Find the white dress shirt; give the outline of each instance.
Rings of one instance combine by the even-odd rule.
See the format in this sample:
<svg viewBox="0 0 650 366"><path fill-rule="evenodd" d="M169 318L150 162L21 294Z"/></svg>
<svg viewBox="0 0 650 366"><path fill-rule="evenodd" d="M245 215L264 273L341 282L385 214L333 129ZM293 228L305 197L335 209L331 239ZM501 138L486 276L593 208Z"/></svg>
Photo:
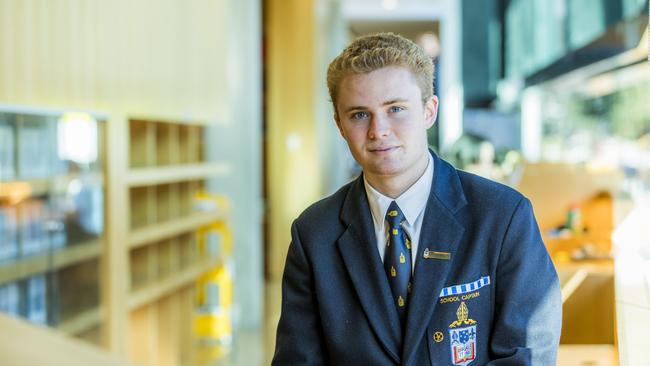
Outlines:
<svg viewBox="0 0 650 366"><path fill-rule="evenodd" d="M374 189L364 177L364 183L365 189L373 219L378 251L383 263L388 234L388 226L385 219L386 212L391 202L395 200L400 209L404 214L406 221L402 226L410 238L411 244L411 248L412 272L414 269L417 256L421 229L425 209L432 185L434 171L433 167L434 163L431 155L427 152L429 159L427 166L422 176L410 187L403 193L395 199L386 196Z"/></svg>

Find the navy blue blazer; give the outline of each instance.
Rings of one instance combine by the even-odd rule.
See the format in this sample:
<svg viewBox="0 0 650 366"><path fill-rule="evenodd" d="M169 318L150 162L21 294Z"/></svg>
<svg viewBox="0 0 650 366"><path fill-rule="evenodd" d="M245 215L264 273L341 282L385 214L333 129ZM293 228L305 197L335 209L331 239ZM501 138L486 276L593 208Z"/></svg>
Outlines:
<svg viewBox="0 0 650 366"><path fill-rule="evenodd" d="M282 282L282 305L272 365L555 365L561 325L561 298L557 274L544 245L529 200L511 188L456 169L432 153L434 160L434 178L424 215L405 330L401 335L398 316L376 244L373 224L362 177L341 188L338 192L310 206L295 220Z"/></svg>

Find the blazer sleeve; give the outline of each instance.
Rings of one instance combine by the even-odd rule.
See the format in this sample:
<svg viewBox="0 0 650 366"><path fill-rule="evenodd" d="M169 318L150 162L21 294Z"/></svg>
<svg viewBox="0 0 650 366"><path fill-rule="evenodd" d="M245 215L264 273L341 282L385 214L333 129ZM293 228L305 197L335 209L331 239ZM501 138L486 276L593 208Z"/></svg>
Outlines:
<svg viewBox="0 0 650 366"><path fill-rule="evenodd" d="M495 359L488 365L522 365L547 366L555 365L561 330L562 316L561 294L557 273L539 233L539 229L529 200L522 197L514 212L504 238L496 270L494 327L491 337L490 349Z"/></svg>
<svg viewBox="0 0 650 366"><path fill-rule="evenodd" d="M295 221L291 229L292 240L289 246L282 282L282 293L281 314L277 330L275 353L272 362L272 366L297 365L323 365L327 364L324 350L322 330L318 313L318 308L314 288L314 282L312 269L306 256L299 236L297 224Z"/></svg>

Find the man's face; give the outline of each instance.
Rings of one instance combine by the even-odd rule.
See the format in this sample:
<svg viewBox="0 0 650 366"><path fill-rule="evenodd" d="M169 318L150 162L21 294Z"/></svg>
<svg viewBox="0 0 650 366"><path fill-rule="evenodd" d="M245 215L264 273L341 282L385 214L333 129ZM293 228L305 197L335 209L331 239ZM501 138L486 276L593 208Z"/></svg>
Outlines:
<svg viewBox="0 0 650 366"><path fill-rule="evenodd" d="M435 96L423 104L420 90L409 70L399 66L389 66L364 74L351 75L344 77L339 87L335 118L341 134L347 142L350 150L355 159L362 167L367 178L372 183L380 182L384 179L399 178L414 182L424 170L428 159L426 131L435 121L438 100Z"/></svg>

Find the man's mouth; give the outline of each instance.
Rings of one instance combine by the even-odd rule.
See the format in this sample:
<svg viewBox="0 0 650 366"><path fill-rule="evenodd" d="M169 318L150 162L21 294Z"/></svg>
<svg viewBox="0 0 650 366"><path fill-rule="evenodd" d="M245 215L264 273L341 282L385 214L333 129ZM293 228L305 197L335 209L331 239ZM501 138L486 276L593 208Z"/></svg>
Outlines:
<svg viewBox="0 0 650 366"><path fill-rule="evenodd" d="M372 153L385 153L390 152L397 149L399 147L397 146L382 146L380 147L374 147L367 149Z"/></svg>

